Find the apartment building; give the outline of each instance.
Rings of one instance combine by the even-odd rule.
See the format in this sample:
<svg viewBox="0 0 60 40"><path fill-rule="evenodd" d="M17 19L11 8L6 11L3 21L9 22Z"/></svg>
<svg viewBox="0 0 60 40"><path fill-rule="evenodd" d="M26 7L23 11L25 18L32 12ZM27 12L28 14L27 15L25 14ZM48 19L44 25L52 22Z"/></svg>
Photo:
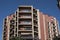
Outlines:
<svg viewBox="0 0 60 40"><path fill-rule="evenodd" d="M40 22L40 26L39 30L40 28L40 34L39 32L41 39L42 40L53 40L53 38L59 35L58 27L59 27L58 21L57 21L55 17L46 15L41 12L40 11L40 16L39 14L40 20L39 18Z"/></svg>
<svg viewBox="0 0 60 40"><path fill-rule="evenodd" d="M4 21L3 24L3 40L11 40L11 38L16 37L14 36L19 37L20 37L24 40L53 40L53 39L56 35L57 37L59 33L58 29L59 25L58 22L55 17L46 15L47 14L44 14L41 12L38 11L40 10L33 8L33 6L22 5L18 7L14 14L12 14L4 18L6 19L2 20Z"/></svg>

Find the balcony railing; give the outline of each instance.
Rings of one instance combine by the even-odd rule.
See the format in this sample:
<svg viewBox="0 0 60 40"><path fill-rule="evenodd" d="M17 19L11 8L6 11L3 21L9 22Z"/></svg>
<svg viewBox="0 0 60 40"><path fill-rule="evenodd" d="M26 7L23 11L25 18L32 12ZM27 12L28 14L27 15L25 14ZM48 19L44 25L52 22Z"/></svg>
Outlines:
<svg viewBox="0 0 60 40"><path fill-rule="evenodd" d="M31 37L27 36L28 37L22 37L20 38L27 39L33 39L32 35Z"/></svg>
<svg viewBox="0 0 60 40"><path fill-rule="evenodd" d="M31 10L20 10L20 12L31 12Z"/></svg>
<svg viewBox="0 0 60 40"><path fill-rule="evenodd" d="M28 35L33 33L21 33L21 35Z"/></svg>
<svg viewBox="0 0 60 40"><path fill-rule="evenodd" d="M32 30L32 28L19 28L19 30Z"/></svg>
<svg viewBox="0 0 60 40"><path fill-rule="evenodd" d="M22 25L22 24L26 25L33 24L30 22L21 22L18 24Z"/></svg>
<svg viewBox="0 0 60 40"><path fill-rule="evenodd" d="M30 16L21 16L18 18L33 18Z"/></svg>
<svg viewBox="0 0 60 40"><path fill-rule="evenodd" d="M21 35L21 38L28 39L34 38L31 36L33 35Z"/></svg>
<svg viewBox="0 0 60 40"><path fill-rule="evenodd" d="M37 13L32 13L36 16L37 16Z"/></svg>
<svg viewBox="0 0 60 40"><path fill-rule="evenodd" d="M21 31L25 32L23 31L31 32L33 30L18 30L19 32Z"/></svg>
<svg viewBox="0 0 60 40"><path fill-rule="evenodd" d="M34 25L34 27L38 27L38 25Z"/></svg>

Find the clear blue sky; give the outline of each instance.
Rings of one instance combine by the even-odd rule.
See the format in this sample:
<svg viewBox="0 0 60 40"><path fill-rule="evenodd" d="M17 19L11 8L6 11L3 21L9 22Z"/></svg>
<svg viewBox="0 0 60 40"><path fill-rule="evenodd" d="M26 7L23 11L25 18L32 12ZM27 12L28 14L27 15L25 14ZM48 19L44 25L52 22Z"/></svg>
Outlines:
<svg viewBox="0 0 60 40"><path fill-rule="evenodd" d="M43 12L45 14L46 14L56 17L60 24L60 11L57 6L56 3L57 5L57 0L0 0L0 40L2 40L2 31L3 19L8 15L12 13L16 10L19 5L32 5L36 8Z"/></svg>

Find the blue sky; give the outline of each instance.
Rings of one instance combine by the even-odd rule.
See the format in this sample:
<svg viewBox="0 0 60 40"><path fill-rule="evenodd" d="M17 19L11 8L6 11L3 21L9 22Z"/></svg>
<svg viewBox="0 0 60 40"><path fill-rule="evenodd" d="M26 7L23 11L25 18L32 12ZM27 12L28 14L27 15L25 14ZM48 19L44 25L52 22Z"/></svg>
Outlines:
<svg viewBox="0 0 60 40"><path fill-rule="evenodd" d="M45 14L46 14L56 17L60 24L60 11L57 6L57 0L0 0L0 40L2 40L2 31L3 19L8 15L15 12L15 11L19 5L31 5L43 12Z"/></svg>

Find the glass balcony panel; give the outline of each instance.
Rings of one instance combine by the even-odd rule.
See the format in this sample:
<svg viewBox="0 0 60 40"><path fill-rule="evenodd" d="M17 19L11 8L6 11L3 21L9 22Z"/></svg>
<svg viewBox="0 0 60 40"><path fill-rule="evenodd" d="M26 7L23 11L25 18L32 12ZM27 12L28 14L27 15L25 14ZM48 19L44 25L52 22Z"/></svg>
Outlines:
<svg viewBox="0 0 60 40"><path fill-rule="evenodd" d="M30 16L20 16L20 18L33 18Z"/></svg>
<svg viewBox="0 0 60 40"><path fill-rule="evenodd" d="M31 10L20 10L20 12L31 12Z"/></svg>
<svg viewBox="0 0 60 40"><path fill-rule="evenodd" d="M20 24L31 24L31 22L20 22Z"/></svg>
<svg viewBox="0 0 60 40"><path fill-rule="evenodd" d="M19 30L32 30L32 28L31 28L25 27L27 28L19 28Z"/></svg>
<svg viewBox="0 0 60 40"><path fill-rule="evenodd" d="M21 33L21 35L28 35L33 33Z"/></svg>

